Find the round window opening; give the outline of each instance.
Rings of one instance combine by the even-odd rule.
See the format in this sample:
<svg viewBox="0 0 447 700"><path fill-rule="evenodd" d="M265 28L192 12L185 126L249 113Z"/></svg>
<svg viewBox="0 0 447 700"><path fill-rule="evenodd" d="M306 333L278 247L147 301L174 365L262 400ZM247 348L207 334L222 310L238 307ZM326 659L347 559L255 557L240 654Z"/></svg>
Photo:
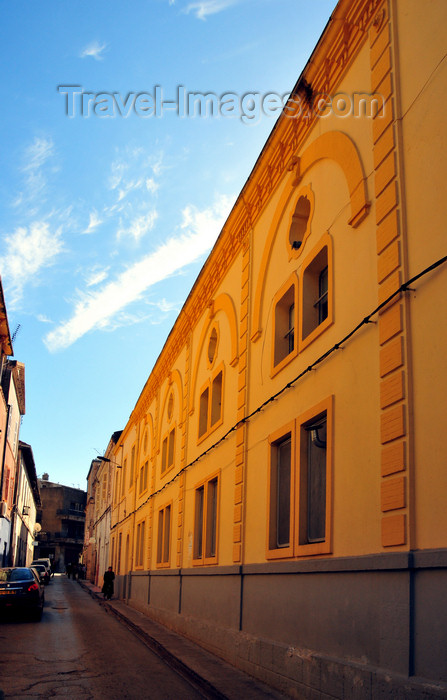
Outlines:
<svg viewBox="0 0 447 700"><path fill-rule="evenodd" d="M216 328L213 328L212 332L211 332L208 344L208 359L210 364L213 364L214 360L216 356L218 339L217 332Z"/></svg>
<svg viewBox="0 0 447 700"><path fill-rule="evenodd" d="M303 195L299 197L293 216L292 214L292 220L289 232L289 241L290 245L293 250L298 250L301 246L307 230L311 212L311 204L307 196Z"/></svg>

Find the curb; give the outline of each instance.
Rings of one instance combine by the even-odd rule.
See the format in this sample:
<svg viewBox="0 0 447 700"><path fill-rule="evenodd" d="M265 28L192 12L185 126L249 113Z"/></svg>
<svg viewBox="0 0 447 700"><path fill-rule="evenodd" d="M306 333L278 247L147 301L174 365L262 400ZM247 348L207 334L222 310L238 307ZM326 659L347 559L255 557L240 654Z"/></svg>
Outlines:
<svg viewBox="0 0 447 700"><path fill-rule="evenodd" d="M124 614L118 610L108 601L104 600L101 596L100 592L92 588L83 581L78 581L81 587L89 593L92 597L98 601L100 605L113 614L122 622L161 659L187 681L193 685L196 690L200 689L209 700L228 700L228 696L222 693L210 683L207 679L200 675L168 650L165 646L134 623Z"/></svg>

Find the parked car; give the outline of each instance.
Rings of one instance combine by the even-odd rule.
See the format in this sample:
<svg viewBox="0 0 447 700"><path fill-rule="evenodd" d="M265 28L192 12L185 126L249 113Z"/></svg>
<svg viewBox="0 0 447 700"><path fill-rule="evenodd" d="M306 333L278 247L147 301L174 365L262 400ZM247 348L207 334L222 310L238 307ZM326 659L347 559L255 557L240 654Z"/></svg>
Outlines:
<svg viewBox="0 0 447 700"><path fill-rule="evenodd" d="M36 564L44 564L48 571L50 577L52 576L51 563L49 558L36 558L38 559L34 559L30 565L32 567Z"/></svg>
<svg viewBox="0 0 447 700"><path fill-rule="evenodd" d="M39 575L40 579L44 585L48 585L50 581L50 575L47 569L43 563L38 563L40 564L32 564L30 568L34 569Z"/></svg>
<svg viewBox="0 0 447 700"><path fill-rule="evenodd" d="M21 612L29 614L37 621L41 620L43 611L45 597L44 590L44 586L40 580L39 575L30 567L4 567L0 569L0 615L2 619L9 612Z"/></svg>

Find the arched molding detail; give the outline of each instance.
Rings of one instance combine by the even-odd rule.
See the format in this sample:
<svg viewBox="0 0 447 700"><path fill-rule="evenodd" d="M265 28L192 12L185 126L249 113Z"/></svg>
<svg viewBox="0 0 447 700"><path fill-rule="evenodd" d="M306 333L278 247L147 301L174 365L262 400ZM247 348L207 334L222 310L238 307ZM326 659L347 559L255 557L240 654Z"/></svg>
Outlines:
<svg viewBox="0 0 447 700"><path fill-rule="evenodd" d="M360 156L354 143L345 133L338 131L330 131L320 136L306 148L299 160L295 173L296 177L291 186L296 186L301 180L307 170L320 160L329 159L337 163L342 169L348 186L351 206L351 217L348 222L355 229L367 215L370 205L367 199L367 185Z"/></svg>
<svg viewBox="0 0 447 700"><path fill-rule="evenodd" d="M178 391L174 392L178 395L173 399L178 401L178 409L174 411L174 416L177 415L177 427L181 428L183 413L183 386L181 376L179 370L175 369L170 373L161 404L160 418L158 431L157 452L158 453L160 449L160 444L163 422L164 417L167 410L167 402L174 385Z"/></svg>
<svg viewBox="0 0 447 700"><path fill-rule="evenodd" d="M285 243L289 260L299 258L304 249L305 243L311 232L311 226L315 208L315 197L312 189L310 185L306 185L299 188L299 189L294 195L294 201L290 209L287 219L287 226L286 230ZM307 200L309 207L305 230L303 231L302 238L298 239L300 244L300 248L294 249L291 244L290 237L294 220L297 215L297 209L300 199L304 199Z"/></svg>
<svg viewBox="0 0 447 700"><path fill-rule="evenodd" d="M195 402L194 400L197 377L200 363L204 350L206 351L205 345L210 331L215 324L214 320L218 312L221 311L225 314L228 320L230 331L231 349L230 366L235 367L239 359L238 350L237 317L234 304L230 296L226 293L222 293L208 305L208 318L203 327L200 337L192 374L191 389L190 415L194 414ZM219 328L219 338L221 336Z"/></svg>
<svg viewBox="0 0 447 700"><path fill-rule="evenodd" d="M147 453L147 459L152 459L154 452L154 421L151 413L146 413L142 422L141 426L142 434L142 438L140 442L138 461L139 464ZM148 438L148 449L145 453L144 446L144 437L147 430Z"/></svg>
<svg viewBox="0 0 447 700"><path fill-rule="evenodd" d="M357 227L367 215L371 204L367 199L367 186L362 163L357 149L353 141L345 134L339 131L331 131L321 135L305 149L302 155L292 162L289 175L283 192L275 211L269 233L264 247L255 293L253 311L253 320L251 341L256 342L262 334L261 319L261 314L265 276L268 268L279 225L287 207L305 173L314 165L322 159L329 159L337 163L341 168L348 186L351 208L351 216L348 222L353 228Z"/></svg>

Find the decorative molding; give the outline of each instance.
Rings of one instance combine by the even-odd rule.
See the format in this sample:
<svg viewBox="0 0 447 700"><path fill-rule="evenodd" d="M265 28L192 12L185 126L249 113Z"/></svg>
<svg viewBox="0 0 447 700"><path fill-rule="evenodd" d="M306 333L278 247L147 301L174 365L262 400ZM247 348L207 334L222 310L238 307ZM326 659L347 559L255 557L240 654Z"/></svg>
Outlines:
<svg viewBox="0 0 447 700"><path fill-rule="evenodd" d="M173 366L185 343L186 336L195 327L209 301L215 294L224 276L238 253L273 191L286 173L290 163L314 126L317 116L312 116L308 119L292 119L284 113L277 122L229 216L216 243L197 280L172 330L136 405L131 420L144 413L144 407L150 403L158 385ZM367 32L379 10L381 0L341 0L333 14L329 23L291 95L291 99L302 92L304 82L312 87L314 93L329 93L334 91L367 37ZM357 227L367 213L366 204L354 208L350 223Z"/></svg>

